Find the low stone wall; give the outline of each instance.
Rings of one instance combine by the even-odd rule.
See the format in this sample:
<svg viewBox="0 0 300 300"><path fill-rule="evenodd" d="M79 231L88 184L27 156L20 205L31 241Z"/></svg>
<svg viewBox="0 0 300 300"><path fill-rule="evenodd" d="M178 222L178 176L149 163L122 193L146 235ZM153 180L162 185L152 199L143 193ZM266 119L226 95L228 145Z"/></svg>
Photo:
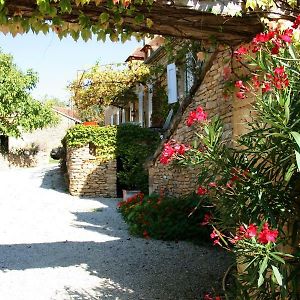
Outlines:
<svg viewBox="0 0 300 300"><path fill-rule="evenodd" d="M67 154L66 161L68 176L70 194L76 196L91 196L112 197L116 197L116 160L112 160L107 162L100 162L93 153L93 147L88 145L78 148L67 148Z"/></svg>

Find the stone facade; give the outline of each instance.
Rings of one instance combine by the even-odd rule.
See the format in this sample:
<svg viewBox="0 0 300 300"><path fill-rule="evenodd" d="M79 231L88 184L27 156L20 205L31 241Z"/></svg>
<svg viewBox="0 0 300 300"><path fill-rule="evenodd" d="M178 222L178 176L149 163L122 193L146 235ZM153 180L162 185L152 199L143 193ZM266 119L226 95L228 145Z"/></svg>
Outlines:
<svg viewBox="0 0 300 300"><path fill-rule="evenodd" d="M209 117L216 115L220 116L224 123L224 138L228 141L233 141L234 137L243 132L243 118L249 115L249 101L243 102L236 100L226 100L223 95L225 81L223 71L225 65L226 59L228 64L229 51L221 51L213 57L213 61L211 67L206 73L201 84L195 94L190 104L184 111L180 121L173 131L169 139L173 139L181 143L189 144L194 140L195 136L194 127L188 127L185 122L190 112L200 105L205 109ZM157 193L162 192L176 196L187 194L197 189L197 169L189 167L185 168L179 168L169 165L164 165L159 162L159 154L153 161L149 169L149 193L153 192Z"/></svg>
<svg viewBox="0 0 300 300"><path fill-rule="evenodd" d="M107 162L100 162L94 154L93 156L93 147L88 145L78 148L67 148L67 155L66 160L70 194L76 196L92 196L111 197L116 197L116 189L117 191L116 182L116 160L112 160Z"/></svg>

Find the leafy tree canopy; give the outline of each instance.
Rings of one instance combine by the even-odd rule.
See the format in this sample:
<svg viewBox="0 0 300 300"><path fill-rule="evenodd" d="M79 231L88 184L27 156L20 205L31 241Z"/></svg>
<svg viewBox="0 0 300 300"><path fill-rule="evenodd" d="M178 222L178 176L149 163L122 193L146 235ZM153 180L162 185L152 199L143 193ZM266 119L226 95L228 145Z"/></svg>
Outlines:
<svg viewBox="0 0 300 300"><path fill-rule="evenodd" d="M119 67L111 65L101 66L97 64L88 71L84 73L71 83L69 87L72 93L72 99L76 106L80 111L85 110L93 106L104 107L111 105L114 105L120 107L124 107L128 102L136 100L136 95L135 91L137 83L145 83L150 75L150 68L144 64L136 62L133 62L126 65L120 66Z"/></svg>
<svg viewBox="0 0 300 300"><path fill-rule="evenodd" d="M27 70L25 73L18 69L16 65L13 62L13 56L6 54L0 52L0 133L3 135L19 137L22 131L32 131L38 128L42 128L48 125L53 124L58 120L50 108L33 99L30 95L30 90L35 87L38 80L37 74L32 70Z"/></svg>

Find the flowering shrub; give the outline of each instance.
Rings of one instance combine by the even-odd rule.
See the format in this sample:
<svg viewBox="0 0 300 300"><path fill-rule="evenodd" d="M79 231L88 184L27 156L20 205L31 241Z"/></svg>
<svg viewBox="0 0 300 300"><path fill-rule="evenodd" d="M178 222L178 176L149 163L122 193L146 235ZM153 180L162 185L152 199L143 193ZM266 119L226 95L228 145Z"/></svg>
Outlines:
<svg viewBox="0 0 300 300"><path fill-rule="evenodd" d="M228 86L239 101L250 98L255 100L252 106L253 117L246 122L250 131L237 139L234 148L227 145L223 138L223 125L218 117L208 118L201 107L191 113L186 121L187 126L197 125L197 139L187 152L180 156L174 155L166 163L175 162L180 165L201 165L199 176L199 186L196 191L199 196L210 200L220 219L212 219L207 214L202 223L218 223L211 235L214 244L222 246L235 253L240 264L235 299L297 299L296 288L291 282L294 278L291 255L278 250L278 241L284 241L294 248L299 244L290 238L297 235L296 231L284 229L288 223L294 229L293 223L299 216L297 206L300 182L300 124L299 120L300 104L300 28L300 16L293 23L268 23L269 30L256 36L249 45L243 45L234 52L234 66L230 74L226 69L226 77L231 76L231 82ZM236 232L234 235L224 233Z"/></svg>
<svg viewBox="0 0 300 300"><path fill-rule="evenodd" d="M144 194L138 194L124 201L119 202L118 207L125 220L129 226L129 229L132 234L147 238L153 238L167 240L186 240L201 241L209 239L209 233L208 228L203 226L209 222L207 209L202 208L200 209L195 208L199 203L199 199L196 195L183 198L173 198L157 195L144 196Z"/></svg>
<svg viewBox="0 0 300 300"><path fill-rule="evenodd" d="M226 236L215 228L211 234L211 238L214 240L214 244L217 244L233 252L237 255L237 259L241 269L238 278L238 282L240 285L240 289L236 289L235 294L235 299L248 299L249 295L254 299L286 299L289 293L288 288L288 274L286 266L287 260L292 258L292 255L280 252L276 247L278 244L278 230L270 228L268 222L263 222L260 227L255 224L244 225L240 225L235 236ZM291 269L289 271L291 276Z"/></svg>

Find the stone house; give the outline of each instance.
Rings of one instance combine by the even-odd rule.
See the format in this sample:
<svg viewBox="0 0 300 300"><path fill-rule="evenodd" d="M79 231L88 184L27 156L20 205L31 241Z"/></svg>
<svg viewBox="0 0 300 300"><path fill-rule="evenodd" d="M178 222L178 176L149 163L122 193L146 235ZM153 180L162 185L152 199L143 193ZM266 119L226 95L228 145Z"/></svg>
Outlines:
<svg viewBox="0 0 300 300"><path fill-rule="evenodd" d="M190 112L198 106L202 106L209 116L219 115L225 125L224 140L233 141L236 137L245 132L246 128L243 125L245 118L249 117L251 99L245 101L235 100L228 100L224 95L224 90L226 78L226 74L224 74L224 68L228 66L228 59L231 55L230 51L219 46L206 62L202 72L198 80L193 87L190 96L184 99L177 113L174 117L168 130L165 134L165 138L154 156L153 160L149 164L149 193L157 193L162 192L176 196L187 194L196 190L197 184L197 168L175 168L168 165L164 165L159 162L159 158L163 148L163 143L172 139L182 143L188 144L192 142L195 136L194 128L186 126L186 120Z"/></svg>
<svg viewBox="0 0 300 300"><path fill-rule="evenodd" d="M15 166L26 167L39 165L48 163L50 151L54 148L60 146L62 138L64 137L68 129L76 124L81 123L81 120L77 116L75 110L65 107L53 107L53 109L59 118L59 121L57 125L53 127L49 127L42 129L38 129L30 133L23 133L21 138L9 138L9 149L8 160L1 156L1 166Z"/></svg>
<svg viewBox="0 0 300 300"><path fill-rule="evenodd" d="M191 88L194 82L194 76L189 67L191 60L188 56L185 61L177 62L169 62L167 53L164 47L165 39L160 36L156 36L152 39L145 39L143 47L135 49L128 57L125 62L140 61L149 66L159 66L162 70L159 75L146 85L137 84L136 88L137 100L130 101L126 108L120 108L112 106L107 107L105 111L105 125L118 125L122 123L131 122L137 123L144 127L150 127L161 128L168 125L172 116L173 112L172 106L179 101L183 100L186 95L188 95Z"/></svg>

